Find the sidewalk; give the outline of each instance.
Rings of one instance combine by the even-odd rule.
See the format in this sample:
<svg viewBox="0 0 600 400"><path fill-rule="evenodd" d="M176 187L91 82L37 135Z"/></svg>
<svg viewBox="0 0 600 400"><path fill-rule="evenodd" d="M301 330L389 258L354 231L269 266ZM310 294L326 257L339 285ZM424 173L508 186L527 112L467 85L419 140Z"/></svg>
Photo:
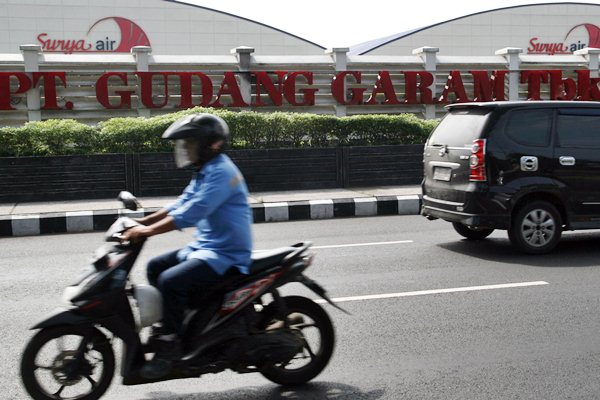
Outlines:
<svg viewBox="0 0 600 400"><path fill-rule="evenodd" d="M303 191L259 192L249 194L255 223L300 220L383 215L415 215L419 213L421 191L420 186L411 186L356 188L350 189L328 189ZM139 199L144 208L135 212L123 209L121 203L115 199L83 200L52 202L18 203L0 203L0 236L24 236L57 233L68 233L106 230L119 215L140 216L156 211L166 204L175 200L175 197L148 197Z"/></svg>

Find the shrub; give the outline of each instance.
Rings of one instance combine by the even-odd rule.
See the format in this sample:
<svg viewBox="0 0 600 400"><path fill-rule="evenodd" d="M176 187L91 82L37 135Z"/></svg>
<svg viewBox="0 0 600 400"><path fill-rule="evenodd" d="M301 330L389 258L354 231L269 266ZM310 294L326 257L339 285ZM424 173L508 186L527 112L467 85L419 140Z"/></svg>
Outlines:
<svg viewBox="0 0 600 400"><path fill-rule="evenodd" d="M107 153L134 153L171 151L173 143L161 139L161 135L167 127L182 116L203 112L212 113L221 117L229 124L231 132L231 147L239 149L296 147L319 147L361 145L423 144L431 131L437 125L437 121L424 121L411 114L387 115L361 115L339 118L334 116L284 112L262 113L247 111L237 112L196 107L191 109L149 118L114 118L100 123L96 128L71 120L52 120L28 123L19 128L0 128L0 156L18 156Z"/></svg>
<svg viewBox="0 0 600 400"><path fill-rule="evenodd" d="M345 117L341 119L342 127L339 129L345 133L341 138L344 145L386 145L409 144L424 143L428 136L434 126L430 124L425 124L424 121L411 114L403 114L399 115L365 115Z"/></svg>
<svg viewBox="0 0 600 400"><path fill-rule="evenodd" d="M49 120L41 122L30 122L19 128L0 128L0 156L36 156L82 154L90 154L98 151L98 132L96 128L68 119L61 120Z"/></svg>
<svg viewBox="0 0 600 400"><path fill-rule="evenodd" d="M113 118L103 122L98 125L99 137L99 145L98 152L103 153L136 153L170 151L172 148L172 143L161 139L162 134L173 122L182 117L189 114L210 111L202 108L194 108L179 112L167 114L149 118L138 117L120 118Z"/></svg>

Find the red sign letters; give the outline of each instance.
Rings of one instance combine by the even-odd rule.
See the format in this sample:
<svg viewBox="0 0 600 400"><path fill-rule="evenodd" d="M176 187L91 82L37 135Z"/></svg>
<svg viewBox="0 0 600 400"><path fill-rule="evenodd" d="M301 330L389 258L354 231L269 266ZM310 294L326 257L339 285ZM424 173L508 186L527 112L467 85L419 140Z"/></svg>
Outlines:
<svg viewBox="0 0 600 400"><path fill-rule="evenodd" d="M138 72L131 74L124 72L109 72L100 76L95 83L95 92L98 103L107 109L131 109L134 97L147 109L173 108L186 109L194 106L243 108L250 107L314 106L320 89L313 85L313 71L282 71L268 72L260 71L247 73L233 72L224 72L221 82L217 84L207 75L201 72ZM372 85L363 84L367 72L347 71L336 73L331 82L331 95L337 104L350 106L430 104L445 104L454 102L495 101L506 101L505 84L508 74L507 70L487 71L478 70L468 71L449 71L444 88L441 93L435 94L432 90L435 81L433 73L425 71L404 71L393 75L388 71L379 71ZM520 72L520 83L527 86L527 99L540 101L542 92L548 92L547 100L600 101L599 78L592 78L589 70L575 70L576 78L564 78L562 70L525 70ZM67 76L65 72L0 72L0 110L14 110L12 102L14 96L21 95L34 88L43 87L44 99L41 110L73 109L77 106L72 101L58 102L57 91L59 87L67 88ZM127 90L110 90L111 86L127 87L133 79L138 83ZM177 93L170 91L169 82L177 86ZM239 84L243 80L250 85ZM250 93L241 87L250 88ZM464 85L467 78L470 85Z"/></svg>

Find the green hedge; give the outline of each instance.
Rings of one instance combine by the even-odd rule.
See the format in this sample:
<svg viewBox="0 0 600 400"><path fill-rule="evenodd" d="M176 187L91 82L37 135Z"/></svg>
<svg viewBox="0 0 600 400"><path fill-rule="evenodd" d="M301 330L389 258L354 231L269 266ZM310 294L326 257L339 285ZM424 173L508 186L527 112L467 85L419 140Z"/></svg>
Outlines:
<svg viewBox="0 0 600 400"><path fill-rule="evenodd" d="M0 128L0 156L37 156L112 153L130 153L171 151L172 143L160 139L162 133L172 122L185 115L203 112L213 113L222 117L229 124L231 132L231 147L239 149L301 147L320 147L362 145L423 144L428 135L437 124L435 120L422 120L411 114L389 115L364 115L339 118L327 115L276 112L272 113L238 112L202 108L198 107L180 112L149 118L114 118L101 123L94 127L71 120L52 120L28 123L18 128Z"/></svg>

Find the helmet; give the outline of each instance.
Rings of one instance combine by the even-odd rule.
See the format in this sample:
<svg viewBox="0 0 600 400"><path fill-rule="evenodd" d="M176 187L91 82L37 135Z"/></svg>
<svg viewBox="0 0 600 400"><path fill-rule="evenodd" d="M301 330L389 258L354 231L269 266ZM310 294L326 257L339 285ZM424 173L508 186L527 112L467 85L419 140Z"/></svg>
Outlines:
<svg viewBox="0 0 600 400"><path fill-rule="evenodd" d="M200 167L223 151L229 136L229 129L227 123L220 117L210 114L196 114L183 117L176 121L167 128L161 138L175 141L175 160L178 168L182 168L191 164ZM210 147L219 142L223 143L217 148Z"/></svg>

